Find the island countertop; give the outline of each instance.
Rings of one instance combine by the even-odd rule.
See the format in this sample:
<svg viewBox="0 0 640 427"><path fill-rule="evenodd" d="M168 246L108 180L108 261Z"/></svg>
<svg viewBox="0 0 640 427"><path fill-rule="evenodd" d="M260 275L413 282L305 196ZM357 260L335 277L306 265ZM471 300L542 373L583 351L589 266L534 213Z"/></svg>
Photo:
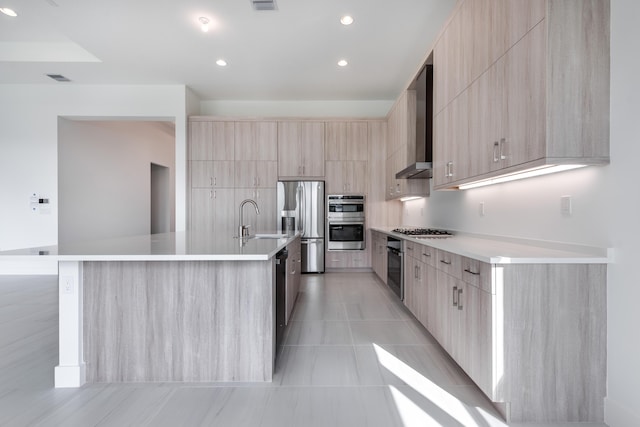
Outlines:
<svg viewBox="0 0 640 427"><path fill-rule="evenodd" d="M265 261L270 259L294 239L296 235L285 236L281 238L247 238L241 239L228 234L212 234L192 233L187 231L125 237L14 250L0 252L0 258L23 259L33 260L38 257L63 261Z"/></svg>

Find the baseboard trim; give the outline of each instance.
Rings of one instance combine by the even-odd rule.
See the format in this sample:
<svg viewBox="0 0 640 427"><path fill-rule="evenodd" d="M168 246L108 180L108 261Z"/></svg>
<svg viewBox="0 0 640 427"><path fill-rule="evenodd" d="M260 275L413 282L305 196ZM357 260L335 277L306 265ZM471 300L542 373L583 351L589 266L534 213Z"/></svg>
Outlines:
<svg viewBox="0 0 640 427"><path fill-rule="evenodd" d="M86 383L86 366L83 362L80 366L56 366L54 372L54 384L55 388L77 388Z"/></svg>
<svg viewBox="0 0 640 427"><path fill-rule="evenodd" d="M609 398L605 398L605 423L610 427L617 427L640 426L640 415L634 413L628 408Z"/></svg>

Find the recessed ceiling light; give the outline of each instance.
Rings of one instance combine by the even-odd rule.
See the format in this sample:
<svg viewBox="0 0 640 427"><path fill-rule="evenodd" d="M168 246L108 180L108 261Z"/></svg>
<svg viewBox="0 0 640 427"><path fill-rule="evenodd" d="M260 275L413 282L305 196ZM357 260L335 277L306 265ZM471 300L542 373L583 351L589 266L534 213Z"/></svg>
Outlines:
<svg viewBox="0 0 640 427"><path fill-rule="evenodd" d="M204 32L208 32L210 20L208 18L204 17L199 17L199 21L201 26L201 30Z"/></svg>
<svg viewBox="0 0 640 427"><path fill-rule="evenodd" d="M345 60L343 59L338 61L337 65L341 67L344 67L348 65L348 62Z"/></svg>
<svg viewBox="0 0 640 427"><path fill-rule="evenodd" d="M0 8L0 12L1 12L6 15L12 17L17 17L17 13L13 10L9 8Z"/></svg>
<svg viewBox="0 0 640 427"><path fill-rule="evenodd" d="M353 17L352 17L348 15L344 15L346 16L342 16L340 20L341 23L346 26L351 25L354 21Z"/></svg>
<svg viewBox="0 0 640 427"><path fill-rule="evenodd" d="M223 59L218 59L216 62L217 65L221 67L223 67L227 66L227 62Z"/></svg>

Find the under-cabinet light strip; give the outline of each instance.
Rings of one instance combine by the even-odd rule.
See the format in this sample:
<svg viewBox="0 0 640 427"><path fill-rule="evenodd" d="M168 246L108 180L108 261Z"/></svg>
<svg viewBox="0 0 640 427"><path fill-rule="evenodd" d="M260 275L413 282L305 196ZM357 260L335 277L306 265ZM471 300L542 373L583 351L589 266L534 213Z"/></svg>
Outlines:
<svg viewBox="0 0 640 427"><path fill-rule="evenodd" d="M524 171L475 182L458 186L459 190L464 190L469 189L506 182L544 175L559 172L585 167L587 165L547 165L541 167L530 169Z"/></svg>

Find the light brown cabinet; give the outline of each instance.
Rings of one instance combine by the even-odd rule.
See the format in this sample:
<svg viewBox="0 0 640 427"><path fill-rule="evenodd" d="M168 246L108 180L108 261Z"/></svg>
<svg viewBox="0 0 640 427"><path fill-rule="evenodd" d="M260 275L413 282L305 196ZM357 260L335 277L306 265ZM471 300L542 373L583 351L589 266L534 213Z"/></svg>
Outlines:
<svg viewBox="0 0 640 427"><path fill-rule="evenodd" d="M245 205L243 216L244 224L250 226L249 234L253 234L263 232L271 232L277 229L276 212L276 188L236 188L234 200L232 205L236 216L241 202L246 199L254 200L258 206L260 213L261 214L257 215L253 206ZM241 225L236 223L234 231Z"/></svg>
<svg viewBox="0 0 640 427"><path fill-rule="evenodd" d="M214 189L192 188L191 193L190 226L190 230L202 234L222 233L224 235L232 235L234 231L235 216L236 212L234 208L234 189L222 188L224 189Z"/></svg>
<svg viewBox="0 0 640 427"><path fill-rule="evenodd" d="M368 163L365 161L327 161L325 166L326 176L326 190L327 194L362 194L366 195L368 192Z"/></svg>
<svg viewBox="0 0 640 427"><path fill-rule="evenodd" d="M234 123L223 121L190 121L189 126L189 160L234 160L234 150L235 142Z"/></svg>
<svg viewBox="0 0 640 427"><path fill-rule="evenodd" d="M286 282L285 303L286 308L285 313L285 325L289 323L298 295L300 286L301 274L301 237L296 237L292 242L287 245L288 257L286 262L287 268Z"/></svg>
<svg viewBox="0 0 640 427"><path fill-rule="evenodd" d="M326 160L331 161L368 161L368 127L366 122L327 122L325 125L325 142Z"/></svg>
<svg viewBox="0 0 640 427"><path fill-rule="evenodd" d="M372 230L371 233L371 263L375 274L386 284L387 280L387 250L386 235Z"/></svg>
<svg viewBox="0 0 640 427"><path fill-rule="evenodd" d="M281 177L324 177L324 161L325 155L324 142L324 122L302 121L284 121L278 123L278 175Z"/></svg>
<svg viewBox="0 0 640 427"><path fill-rule="evenodd" d="M251 160L274 161L278 160L277 153L277 124L273 121L245 121L245 122L235 122L235 160Z"/></svg>
<svg viewBox="0 0 640 427"><path fill-rule="evenodd" d="M490 264L410 241L405 241L405 305L489 398L513 421L595 421L602 418L606 373L605 363L606 333L605 324L606 264ZM557 399L547 399L551 392Z"/></svg>
<svg viewBox="0 0 640 427"><path fill-rule="evenodd" d="M429 179L396 179L395 174L415 162L415 131L416 125L415 121L416 95L414 90L406 90L401 95L388 114L387 137L386 184L385 200L391 200L409 196L425 197L429 195Z"/></svg>
<svg viewBox="0 0 640 427"><path fill-rule="evenodd" d="M235 165L235 161L190 161L191 183L191 188L234 188Z"/></svg>
<svg viewBox="0 0 640 427"><path fill-rule="evenodd" d="M603 164L609 162L609 1L593 1L531 0L515 2L504 0L467 0L462 3L434 48L435 124L434 137L434 189L449 189L465 183L549 165L578 164Z"/></svg>
<svg viewBox="0 0 640 427"><path fill-rule="evenodd" d="M277 161L256 161L246 160L235 162L235 186L238 188L275 188L277 184Z"/></svg>

